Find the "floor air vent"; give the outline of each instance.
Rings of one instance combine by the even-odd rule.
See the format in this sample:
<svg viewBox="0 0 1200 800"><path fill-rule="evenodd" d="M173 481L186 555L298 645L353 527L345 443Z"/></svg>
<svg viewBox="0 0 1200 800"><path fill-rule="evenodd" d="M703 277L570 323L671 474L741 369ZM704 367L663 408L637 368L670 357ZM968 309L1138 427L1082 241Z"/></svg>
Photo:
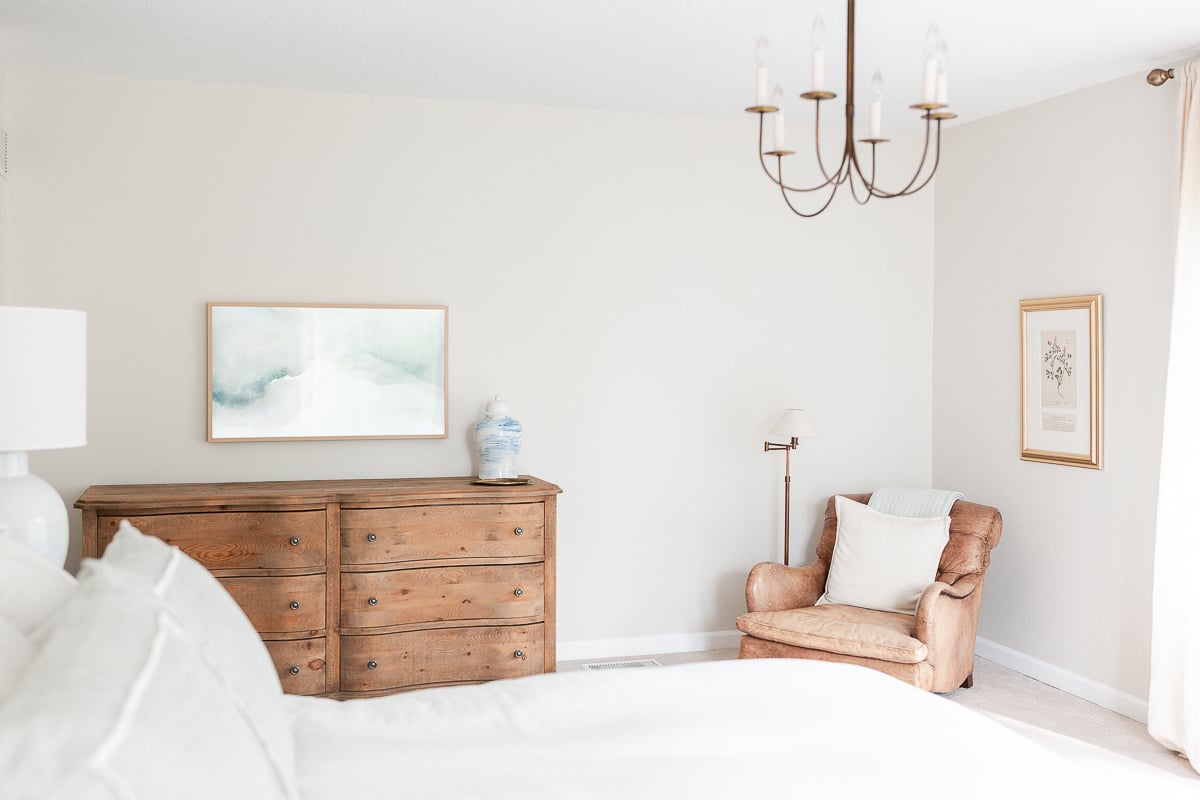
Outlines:
<svg viewBox="0 0 1200 800"><path fill-rule="evenodd" d="M631 669L651 667L662 667L661 663L654 659L641 659L633 660L585 664L581 667L585 670L594 671L601 671L623 669Z"/></svg>

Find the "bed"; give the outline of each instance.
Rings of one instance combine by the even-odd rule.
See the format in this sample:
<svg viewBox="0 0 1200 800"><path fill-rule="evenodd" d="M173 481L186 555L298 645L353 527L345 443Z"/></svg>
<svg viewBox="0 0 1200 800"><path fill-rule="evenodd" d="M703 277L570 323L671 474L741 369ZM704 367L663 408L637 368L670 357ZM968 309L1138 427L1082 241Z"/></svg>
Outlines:
<svg viewBox="0 0 1200 800"><path fill-rule="evenodd" d="M49 578L0 539L0 795L8 800L146 799L342 800L346 798L731 798L789 796L921 798L946 791L981 797L1196 797L1195 784L1081 743L1047 747L975 712L862 667L800 660L727 661L642 670L562 673L349 701L284 695L269 657L249 622L208 573L177 550L126 528L99 560L85 562L77 581L63 573Z"/></svg>

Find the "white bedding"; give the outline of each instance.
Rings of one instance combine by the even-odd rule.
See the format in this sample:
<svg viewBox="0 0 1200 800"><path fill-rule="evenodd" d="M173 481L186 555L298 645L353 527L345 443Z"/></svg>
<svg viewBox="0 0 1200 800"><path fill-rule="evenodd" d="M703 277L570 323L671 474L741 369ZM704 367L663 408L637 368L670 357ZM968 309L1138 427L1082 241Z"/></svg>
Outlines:
<svg viewBox="0 0 1200 800"><path fill-rule="evenodd" d="M750 798L754 797L927 798L945 792L976 798L1197 798L1197 784L1085 745L1078 756L1042 746L987 717L868 669L813 661L750 660L701 663L657 669L596 673L574 672L342 702L289 695L286 700L295 738L301 800L339 800L343 798L550 798L558 800L601 798Z"/></svg>

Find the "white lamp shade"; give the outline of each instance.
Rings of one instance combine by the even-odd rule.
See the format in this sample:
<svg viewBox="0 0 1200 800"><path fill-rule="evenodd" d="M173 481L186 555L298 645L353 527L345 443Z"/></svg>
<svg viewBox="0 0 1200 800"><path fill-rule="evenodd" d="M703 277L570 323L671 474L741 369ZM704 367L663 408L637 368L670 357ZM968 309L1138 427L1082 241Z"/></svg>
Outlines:
<svg viewBox="0 0 1200 800"><path fill-rule="evenodd" d="M793 438L815 438L817 434L814 426L808 414L802 409L787 409L771 429L768 435L780 437L789 440Z"/></svg>
<svg viewBox="0 0 1200 800"><path fill-rule="evenodd" d="M0 452L65 448L86 445L86 312L71 310L7 306L0 306Z"/></svg>

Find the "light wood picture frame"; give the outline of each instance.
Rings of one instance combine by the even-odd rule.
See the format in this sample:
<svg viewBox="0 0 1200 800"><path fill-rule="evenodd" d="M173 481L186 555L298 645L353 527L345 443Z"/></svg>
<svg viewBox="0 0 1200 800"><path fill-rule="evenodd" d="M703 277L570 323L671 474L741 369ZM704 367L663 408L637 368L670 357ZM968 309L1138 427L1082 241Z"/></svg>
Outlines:
<svg viewBox="0 0 1200 800"><path fill-rule="evenodd" d="M1101 470L1102 460L1102 299L1100 294L1020 300L1021 382L1021 460Z"/></svg>
<svg viewBox="0 0 1200 800"><path fill-rule="evenodd" d="M208 304L208 442L284 441L322 439L414 439L447 437L448 310L447 306L274 304L213 302Z"/></svg>

